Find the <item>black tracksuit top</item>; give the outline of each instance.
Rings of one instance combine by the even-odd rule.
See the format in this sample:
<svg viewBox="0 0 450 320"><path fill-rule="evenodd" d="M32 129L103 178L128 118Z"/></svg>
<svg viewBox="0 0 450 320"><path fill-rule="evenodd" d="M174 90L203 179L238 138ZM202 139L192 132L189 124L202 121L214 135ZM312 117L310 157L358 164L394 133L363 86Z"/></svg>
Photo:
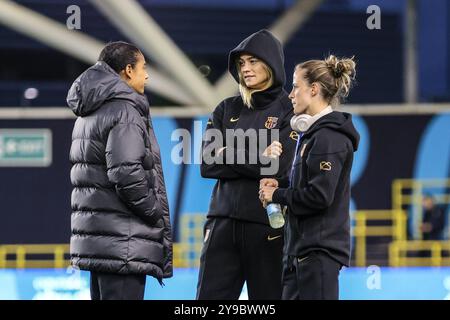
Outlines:
<svg viewBox="0 0 450 320"><path fill-rule="evenodd" d="M350 220L349 213L350 191L350 175L353 159L353 154L357 149L359 141L359 135L353 125L350 114L335 111L322 117L307 131L301 137L294 162L292 180L288 188L278 188L273 195L273 202L288 206L285 233L284 254L290 256L303 256L314 250L322 250L326 252L342 264L348 266L350 259Z"/></svg>
<svg viewBox="0 0 450 320"><path fill-rule="evenodd" d="M295 150L296 140L299 135L290 128L290 120L293 115L293 110L287 94L282 88L285 82L284 59L281 43L266 30L262 30L250 36L229 53L229 71L238 82L237 70L235 61L241 53L246 53L254 56L262 60L271 67L275 80L272 87L262 92L258 92L252 95L253 109L244 105L241 96L236 96L225 99L217 106L208 122L206 130L217 129L221 131L224 137L223 146L227 147L221 156L217 156L216 160L221 159L223 164L216 163L208 164L203 159L201 166L201 177L218 179L214 187L208 212L208 217L227 217L256 223L269 224L267 215L258 197L260 179L267 177L273 177L285 182L286 187ZM283 147L283 151L279 159L277 172L272 175L262 175L261 168L271 166L259 161L253 165L249 161L254 149L246 140L245 146L227 145L226 136L226 129L232 129L236 136L240 135L236 129L240 129L244 132L248 129L266 129L267 138L267 146L271 140L272 130L279 129L279 140ZM202 150L204 156L209 144L215 140L209 141L204 138ZM237 155L245 155L245 164L236 164ZM258 155L262 154L266 146L260 146L258 142L257 151ZM234 157L235 161L232 165L224 159L229 156Z"/></svg>

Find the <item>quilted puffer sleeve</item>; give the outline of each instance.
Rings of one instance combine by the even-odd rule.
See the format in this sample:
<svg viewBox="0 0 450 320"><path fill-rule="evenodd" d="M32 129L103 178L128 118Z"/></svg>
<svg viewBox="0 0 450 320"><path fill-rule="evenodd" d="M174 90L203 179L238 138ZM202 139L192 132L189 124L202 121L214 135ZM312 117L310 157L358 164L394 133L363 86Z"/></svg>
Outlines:
<svg viewBox="0 0 450 320"><path fill-rule="evenodd" d="M116 191L124 203L130 208L132 212L151 225L155 225L158 220L162 217L162 211L156 196L153 183L148 181L143 165L145 154L144 129L135 123L118 123L110 130L107 141L106 150L106 154L107 174L110 181L115 185ZM151 177L150 181L154 181L154 177Z"/></svg>

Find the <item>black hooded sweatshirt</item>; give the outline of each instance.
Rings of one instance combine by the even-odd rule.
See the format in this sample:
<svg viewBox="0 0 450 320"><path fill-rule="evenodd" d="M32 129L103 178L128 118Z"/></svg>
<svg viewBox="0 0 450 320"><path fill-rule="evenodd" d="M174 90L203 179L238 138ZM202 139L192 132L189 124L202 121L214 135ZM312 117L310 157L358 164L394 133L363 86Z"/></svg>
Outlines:
<svg viewBox="0 0 450 320"><path fill-rule="evenodd" d="M266 177L275 177L287 183L296 143L298 136L290 127L290 120L293 115L293 109L287 94L282 87L285 83L284 58L283 50L279 41L268 30L262 30L253 34L244 40L234 49L229 53L229 71L235 79L239 83L236 61L241 54L245 53L256 57L265 62L271 68L274 78L274 84L267 90L252 94L253 109L245 106L241 96L230 97L221 102L216 108L208 122L206 133L211 129L216 129L223 134L222 144L227 147L223 153L219 155L212 153L215 161L210 165L205 161L206 155L210 151L210 145L214 140L208 140L205 133L202 151L201 175L206 178L219 179L214 187L207 217L228 217L246 221L269 224L267 215L258 197L260 179ZM262 129L267 139L267 144L260 146L259 144L251 146L247 139L245 145L229 144L225 139L227 129L237 137L242 138L243 134L238 129L245 131L249 129L257 130ZM279 160L267 163L270 159L260 156L271 141L273 130L279 130L279 140L284 148ZM278 169L274 174L265 174L262 169L273 165L277 161ZM237 158L239 155L245 156L245 164L237 164ZM257 162L251 162L253 155L257 158ZM234 165L229 162L230 158L234 158Z"/></svg>
<svg viewBox="0 0 450 320"><path fill-rule="evenodd" d="M306 132L301 136L294 162L291 182L289 188L278 188L273 195L273 201L288 206L285 230L285 237L284 254L288 256L304 256L314 250L323 250L343 265L348 266L350 261L350 220L349 213L350 191L350 175L353 159L353 154L357 149L359 141L359 135L353 125L350 114L335 111L322 117Z"/></svg>

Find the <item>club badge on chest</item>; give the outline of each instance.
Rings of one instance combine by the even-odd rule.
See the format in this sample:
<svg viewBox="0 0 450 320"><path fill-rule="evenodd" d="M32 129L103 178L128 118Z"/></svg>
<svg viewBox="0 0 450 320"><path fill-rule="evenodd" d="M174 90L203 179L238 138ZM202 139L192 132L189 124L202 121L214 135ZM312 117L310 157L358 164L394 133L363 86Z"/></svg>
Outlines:
<svg viewBox="0 0 450 320"><path fill-rule="evenodd" d="M268 129L272 129L276 127L278 119L278 117L268 117L265 123L265 127Z"/></svg>

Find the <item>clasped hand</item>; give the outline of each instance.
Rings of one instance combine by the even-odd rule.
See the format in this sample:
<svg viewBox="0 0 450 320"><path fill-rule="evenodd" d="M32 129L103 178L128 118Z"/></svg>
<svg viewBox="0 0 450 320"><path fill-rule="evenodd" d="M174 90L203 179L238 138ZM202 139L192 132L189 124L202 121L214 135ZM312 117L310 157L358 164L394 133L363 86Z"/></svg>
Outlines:
<svg viewBox="0 0 450 320"><path fill-rule="evenodd" d="M268 203L272 202L272 197L274 192L278 187L278 181L274 179L270 178L265 178L260 180L259 198L264 208L266 207Z"/></svg>

